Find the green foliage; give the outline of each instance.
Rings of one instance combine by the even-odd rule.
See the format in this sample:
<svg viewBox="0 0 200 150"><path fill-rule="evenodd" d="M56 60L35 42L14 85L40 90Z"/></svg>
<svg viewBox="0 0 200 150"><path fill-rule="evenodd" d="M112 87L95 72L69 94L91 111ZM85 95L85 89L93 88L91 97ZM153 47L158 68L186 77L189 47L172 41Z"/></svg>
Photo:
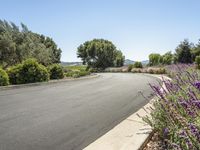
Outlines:
<svg viewBox="0 0 200 150"><path fill-rule="evenodd" d="M117 50L115 56L114 65L115 67L119 67L123 66L125 60L125 56L123 56L122 52Z"/></svg>
<svg viewBox="0 0 200 150"><path fill-rule="evenodd" d="M87 66L81 65L79 66L64 66L64 72L66 72L74 70L79 70L83 71L87 70Z"/></svg>
<svg viewBox="0 0 200 150"><path fill-rule="evenodd" d="M64 71L62 66L58 64L54 64L50 66L49 65L48 70L50 75L50 79L60 79L64 78Z"/></svg>
<svg viewBox="0 0 200 150"><path fill-rule="evenodd" d="M128 71L129 73L132 69L133 68L133 64L129 64L128 67Z"/></svg>
<svg viewBox="0 0 200 150"><path fill-rule="evenodd" d="M172 64L173 60L173 58L174 58L172 53L170 52L168 52L163 55L158 54L154 53L150 54L149 57L149 64L150 66L163 65L168 65Z"/></svg>
<svg viewBox="0 0 200 150"><path fill-rule="evenodd" d="M31 32L24 24L21 24L22 31L15 24L11 22L10 24L6 21L4 21L0 20L0 65L4 68L20 63L29 58L33 58L37 59L38 62L44 65L47 65L60 62L61 52L61 50L60 50L52 39L36 33Z"/></svg>
<svg viewBox="0 0 200 150"><path fill-rule="evenodd" d="M168 65L172 64L173 58L173 54L170 52L165 53L162 57L162 64L167 65Z"/></svg>
<svg viewBox="0 0 200 150"><path fill-rule="evenodd" d="M165 144L165 148L171 150L180 150L178 149L187 150L195 150L199 149L200 145L199 135L200 129L199 102L200 95L199 94L200 88L200 84L199 77L200 73L199 70L194 69L193 66L189 65L180 64L176 65L170 67L175 74L172 81L166 79L159 85L151 85L152 90L154 91L154 95L156 95L156 99L154 100L153 107L150 106L149 110L151 110L150 115L146 115L143 119L145 122L149 124L163 142ZM162 89L163 91L159 90Z"/></svg>
<svg viewBox="0 0 200 150"><path fill-rule="evenodd" d="M133 66L135 68L143 68L143 66L141 62L135 62Z"/></svg>
<svg viewBox="0 0 200 150"><path fill-rule="evenodd" d="M187 64L192 63L192 56L191 49L192 51L192 46L191 42L190 44L188 40L184 40L184 41L180 43L178 47L176 48L176 52L175 56L178 63L185 63Z"/></svg>
<svg viewBox="0 0 200 150"><path fill-rule="evenodd" d="M200 69L200 56L196 56L195 61L196 65L197 63L197 68Z"/></svg>
<svg viewBox="0 0 200 150"><path fill-rule="evenodd" d="M7 73L1 68L0 69L0 86L5 86L9 84L9 78Z"/></svg>
<svg viewBox="0 0 200 150"><path fill-rule="evenodd" d="M83 64L87 64L89 67L96 68L100 68L104 69L107 67L118 66L122 66L124 62L124 57L120 51L116 49L116 48L113 43L107 40L101 39L95 39L91 41L87 41L79 46L77 52L77 56L82 59L83 63Z"/></svg>
<svg viewBox="0 0 200 150"><path fill-rule="evenodd" d="M162 55L155 53L153 53L149 55L149 65L152 66L159 65L160 64L161 56Z"/></svg>
<svg viewBox="0 0 200 150"><path fill-rule="evenodd" d="M44 66L40 64L34 59L28 59L22 63L10 68L8 68L7 72L9 76L11 85L12 84L23 84L28 83L41 82L48 81L49 79L49 74L47 70Z"/></svg>
<svg viewBox="0 0 200 150"><path fill-rule="evenodd" d="M90 70L93 68L90 68L87 72L87 66L65 66L64 68L65 76L67 77L71 77L76 78L88 75L90 75L91 70L90 72Z"/></svg>
<svg viewBox="0 0 200 150"><path fill-rule="evenodd" d="M18 64L18 65L8 68L7 71L9 78L11 84L19 84L23 83L23 80L21 76L22 64Z"/></svg>
<svg viewBox="0 0 200 150"><path fill-rule="evenodd" d="M88 71L92 73L100 72L101 71L96 68L89 68L89 70Z"/></svg>
<svg viewBox="0 0 200 150"><path fill-rule="evenodd" d="M196 56L200 56L200 39L197 44L193 47L192 47L191 51L192 55L192 60L195 61Z"/></svg>
<svg viewBox="0 0 200 150"><path fill-rule="evenodd" d="M71 77L76 78L88 75L91 73L88 71L78 70L80 71L77 70L73 70L75 71L70 71L66 73L65 74L66 77Z"/></svg>

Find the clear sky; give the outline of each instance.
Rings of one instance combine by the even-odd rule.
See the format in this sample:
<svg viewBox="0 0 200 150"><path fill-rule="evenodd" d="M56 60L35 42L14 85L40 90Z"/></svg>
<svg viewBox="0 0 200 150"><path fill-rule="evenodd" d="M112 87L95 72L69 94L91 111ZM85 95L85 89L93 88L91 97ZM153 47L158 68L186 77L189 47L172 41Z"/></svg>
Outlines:
<svg viewBox="0 0 200 150"><path fill-rule="evenodd" d="M77 47L82 43L93 38L102 38L110 40L123 52L126 58L139 61L148 59L149 53L155 52L163 54L168 51L174 51L179 42L186 38L192 42L196 43L200 37L200 0L0 0L0 19L4 19L8 21L12 21L18 25L22 22L27 25L30 30L52 37L63 51L62 56L62 61L79 61L76 56Z"/></svg>

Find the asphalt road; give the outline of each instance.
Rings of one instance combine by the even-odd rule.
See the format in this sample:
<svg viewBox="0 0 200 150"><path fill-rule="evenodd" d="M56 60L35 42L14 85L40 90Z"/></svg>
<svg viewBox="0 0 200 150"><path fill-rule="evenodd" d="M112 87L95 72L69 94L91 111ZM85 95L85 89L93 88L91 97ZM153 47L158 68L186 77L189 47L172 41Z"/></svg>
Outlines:
<svg viewBox="0 0 200 150"><path fill-rule="evenodd" d="M106 73L97 78L65 82L57 84L46 85L17 89L0 91L0 150L78 150L82 149L99 137L104 134L115 126L120 122L146 104L148 101L137 92L142 91L145 96L150 96L151 90L148 85L148 83L155 83L157 79L152 77L140 74L131 74L127 73L123 74L119 73Z"/></svg>

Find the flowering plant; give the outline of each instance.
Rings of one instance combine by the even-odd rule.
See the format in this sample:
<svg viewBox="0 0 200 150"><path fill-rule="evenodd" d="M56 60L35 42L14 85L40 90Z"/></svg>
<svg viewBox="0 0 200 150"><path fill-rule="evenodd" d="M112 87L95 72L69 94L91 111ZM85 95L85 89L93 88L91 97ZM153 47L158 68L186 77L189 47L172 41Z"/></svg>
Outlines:
<svg viewBox="0 0 200 150"><path fill-rule="evenodd" d="M173 77L172 75L172 81L163 79L163 85L159 84L159 86L155 85L150 85L154 92L157 98L154 102L152 110L149 116L143 117L143 120L153 127L154 130L158 133L160 137L167 145L167 149L188 150L196 150L200 149L200 73L196 70L190 66L182 65L172 66Z"/></svg>

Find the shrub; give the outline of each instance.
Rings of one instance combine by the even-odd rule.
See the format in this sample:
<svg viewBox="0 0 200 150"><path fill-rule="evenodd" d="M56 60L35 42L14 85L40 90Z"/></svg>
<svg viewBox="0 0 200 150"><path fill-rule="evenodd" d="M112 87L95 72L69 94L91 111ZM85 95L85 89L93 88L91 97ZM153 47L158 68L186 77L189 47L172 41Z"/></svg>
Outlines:
<svg viewBox="0 0 200 150"><path fill-rule="evenodd" d="M89 72L96 73L94 72L98 72L98 69L94 68L89 68Z"/></svg>
<svg viewBox="0 0 200 150"><path fill-rule="evenodd" d="M200 69L200 56L196 56L195 61L196 64L198 69Z"/></svg>
<svg viewBox="0 0 200 150"><path fill-rule="evenodd" d="M90 74L90 72L88 71L81 71L79 72L80 76L85 76Z"/></svg>
<svg viewBox="0 0 200 150"><path fill-rule="evenodd" d="M124 68L123 67L122 72L128 72L128 68Z"/></svg>
<svg viewBox="0 0 200 150"><path fill-rule="evenodd" d="M79 77L88 75L91 73L88 71L82 71L76 70L74 71L70 71L66 73L65 74L66 77L78 78Z"/></svg>
<svg viewBox="0 0 200 150"><path fill-rule="evenodd" d="M4 70L0 68L0 86L5 86L9 84L9 79L8 75Z"/></svg>
<svg viewBox="0 0 200 150"><path fill-rule="evenodd" d="M55 64L50 66L49 65L48 70L50 75L50 79L60 79L64 78L64 74L63 67L62 66L58 64Z"/></svg>
<svg viewBox="0 0 200 150"><path fill-rule="evenodd" d="M10 83L15 84L21 84L30 83L39 82L48 81L49 79L49 74L47 70L44 66L40 64L34 59L27 59L27 60L23 62L23 63L13 67L9 68L8 71L7 70L10 79Z"/></svg>
<svg viewBox="0 0 200 150"><path fill-rule="evenodd" d="M23 80L20 74L21 74L22 66L22 64L18 64L18 65L11 67L7 69L7 73L9 77L10 83L13 84L20 84L24 81L21 80Z"/></svg>
<svg viewBox="0 0 200 150"><path fill-rule="evenodd" d="M131 71L133 67L133 64L129 64L128 67L128 72L132 72Z"/></svg>
<svg viewBox="0 0 200 150"><path fill-rule="evenodd" d="M140 68L134 68L130 71L133 73L141 73L142 71L142 69Z"/></svg>
<svg viewBox="0 0 200 150"><path fill-rule="evenodd" d="M76 73L71 76L74 78L79 78L80 76L80 74L78 72L76 75Z"/></svg>
<svg viewBox="0 0 200 150"><path fill-rule="evenodd" d="M135 62L133 66L135 68L143 68L143 66L141 62Z"/></svg>
<svg viewBox="0 0 200 150"><path fill-rule="evenodd" d="M154 74L154 70L152 68L148 68L147 71L148 73L153 74Z"/></svg>
<svg viewBox="0 0 200 150"><path fill-rule="evenodd" d="M200 143L200 115L199 117L200 109L200 94L199 96L200 88L200 74L199 70L192 69L191 67L187 69L184 68L182 64L176 68L176 74L173 78L173 81L166 79L162 82L164 86L156 84L151 86L154 92L157 97L154 101L153 106L148 109L151 110L150 116L143 117L143 120L151 126L152 126L153 130L158 133L158 135L165 145L166 149L181 150L179 149L186 150L195 150L199 149Z"/></svg>

